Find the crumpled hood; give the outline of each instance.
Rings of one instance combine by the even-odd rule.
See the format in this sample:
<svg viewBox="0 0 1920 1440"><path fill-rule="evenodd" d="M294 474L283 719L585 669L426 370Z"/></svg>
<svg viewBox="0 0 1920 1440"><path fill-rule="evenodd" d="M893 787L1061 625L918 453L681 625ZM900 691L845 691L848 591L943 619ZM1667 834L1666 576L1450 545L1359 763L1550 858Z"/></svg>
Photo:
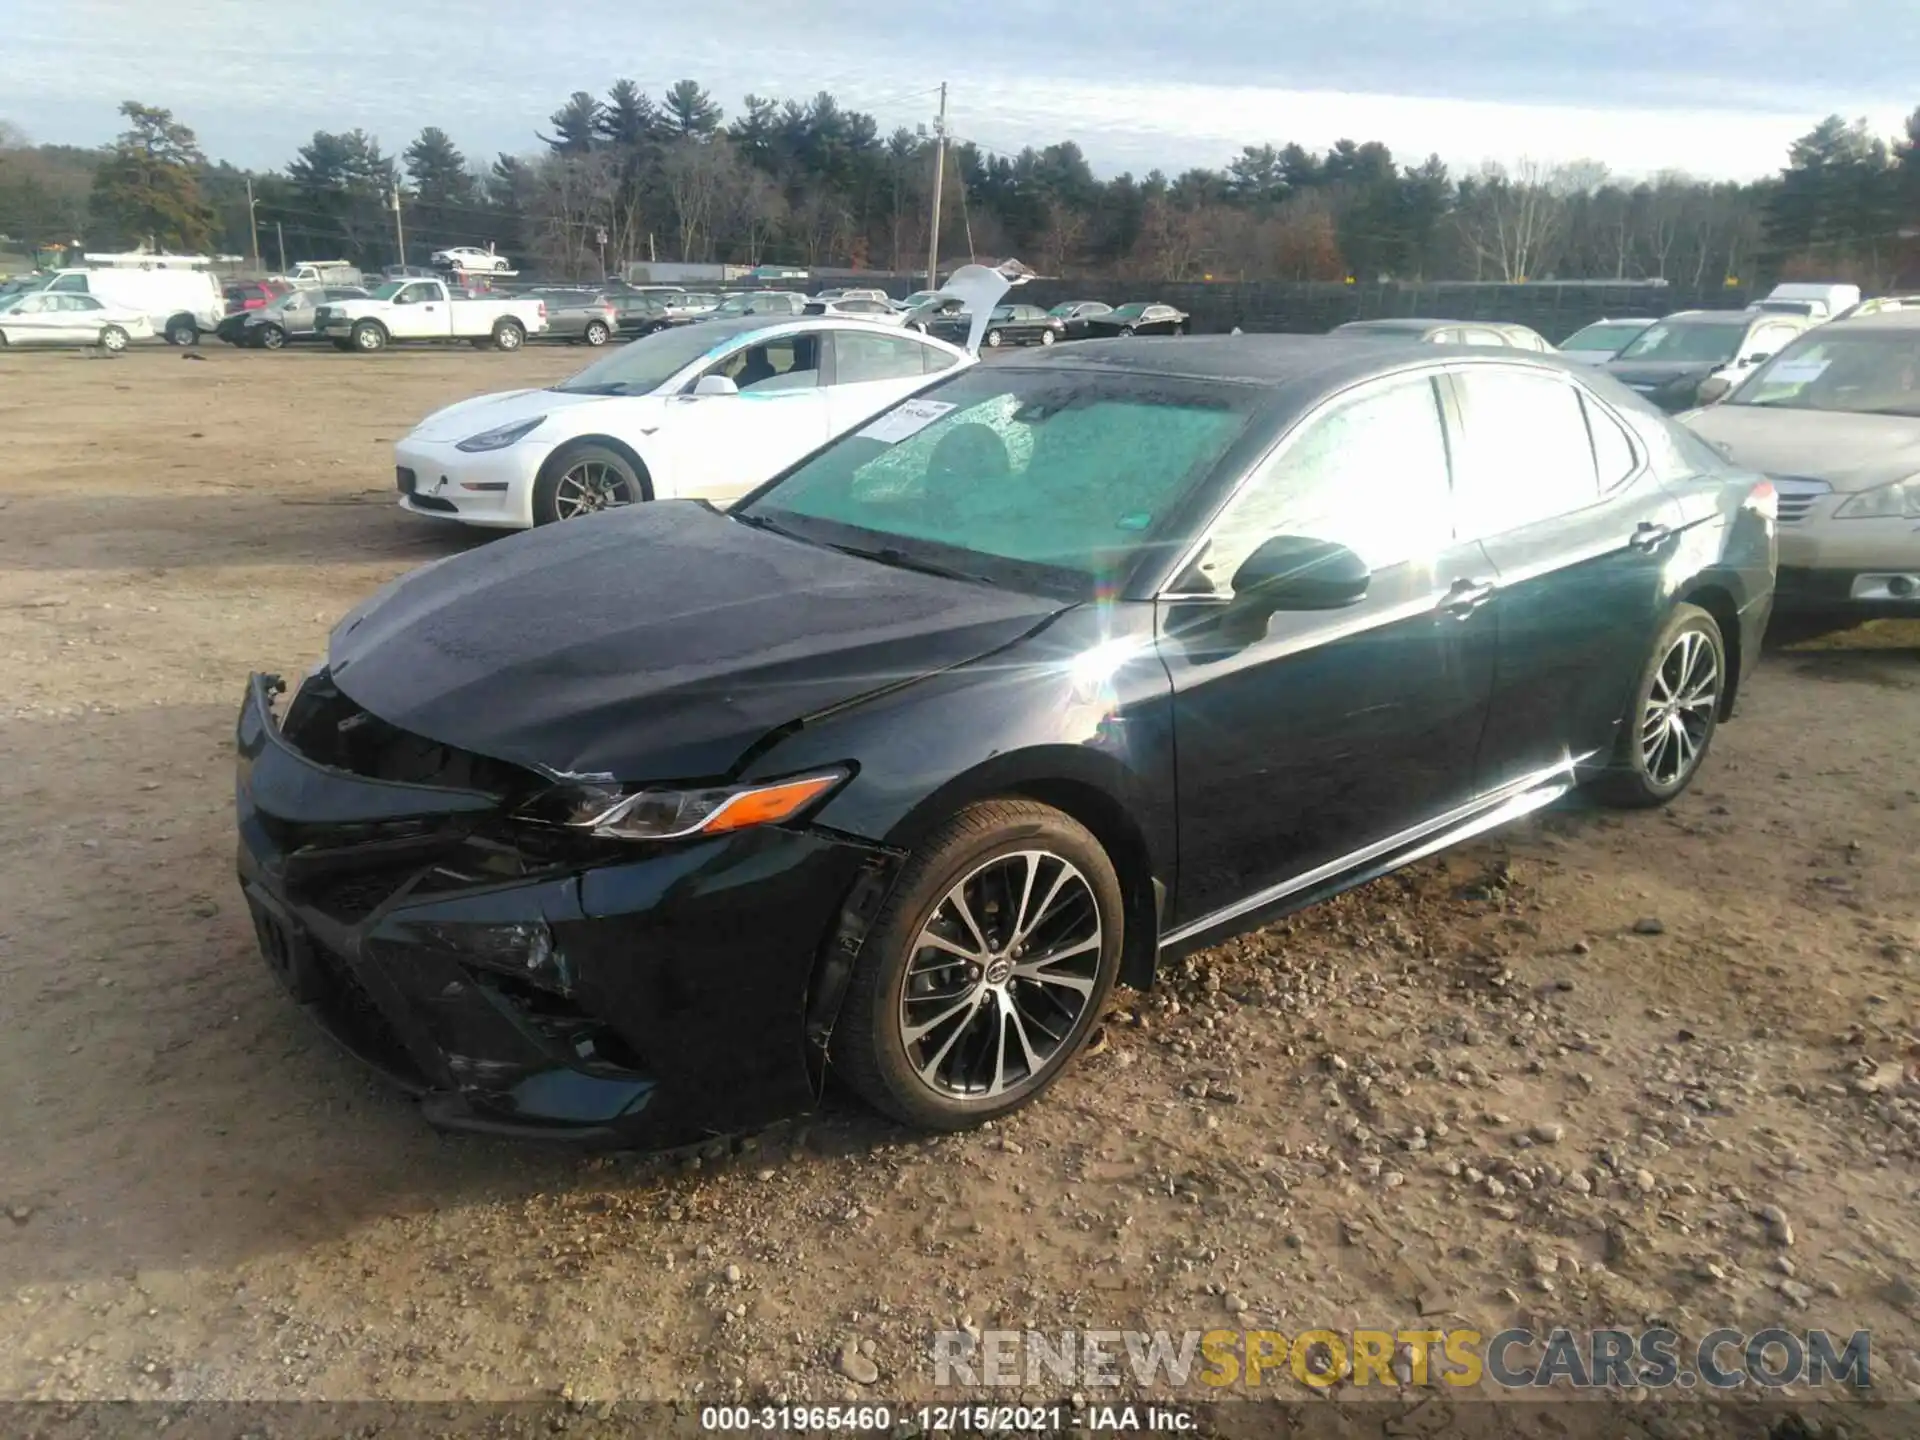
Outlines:
<svg viewBox="0 0 1920 1440"><path fill-rule="evenodd" d="M629 407L644 397L616 397L568 393L547 389L529 389L474 397L433 412L415 426L407 438L436 442L455 441L519 421L582 405L605 404L616 398Z"/></svg>
<svg viewBox="0 0 1920 1440"><path fill-rule="evenodd" d="M1684 422L1704 439L1724 450L1737 465L1763 474L1824 480L1838 491L1860 491L1920 473L1920 418L1744 405L1721 405L1689 414Z"/></svg>
<svg viewBox="0 0 1920 1440"><path fill-rule="evenodd" d="M623 781L724 777L767 732L821 711L983 656L1021 637L1067 605L1055 600L904 570L755 529L693 502L647 503L531 531L442 561L405 576L340 622L329 655L334 682L358 705L403 730L465 750L549 773L612 776Z"/></svg>

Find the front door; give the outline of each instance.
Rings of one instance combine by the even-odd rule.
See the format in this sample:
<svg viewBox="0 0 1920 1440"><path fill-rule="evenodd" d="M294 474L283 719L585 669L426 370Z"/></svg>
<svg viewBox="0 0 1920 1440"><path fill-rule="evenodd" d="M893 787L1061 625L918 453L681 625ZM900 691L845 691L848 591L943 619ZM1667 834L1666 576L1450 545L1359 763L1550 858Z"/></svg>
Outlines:
<svg viewBox="0 0 1920 1440"><path fill-rule="evenodd" d="M407 285L396 295L387 320L389 331L396 338L420 339L445 337L451 334L451 319L444 290L437 284L426 281Z"/></svg>
<svg viewBox="0 0 1920 1440"><path fill-rule="evenodd" d="M682 394L671 400L659 447L667 463L663 493L710 499L724 507L824 443L828 437L828 401L820 383L821 336L804 334L780 336L733 351L703 372L732 379L739 392L733 395Z"/></svg>
<svg viewBox="0 0 1920 1440"><path fill-rule="evenodd" d="M1370 383L1303 424L1255 474L1217 522L1199 559L1163 599L1160 647L1174 687L1180 856L1173 928L1235 910L1328 864L1390 839L1471 799L1474 761L1487 711L1495 654L1492 620L1484 607L1492 572L1480 547L1453 536L1448 457L1435 380L1431 372ZM1252 642L1222 646L1210 618L1231 595L1233 572L1261 543L1279 534L1334 541L1354 550L1373 572L1367 595L1346 610L1277 613Z"/></svg>
<svg viewBox="0 0 1920 1440"><path fill-rule="evenodd" d="M1452 376L1462 421L1454 462L1461 534L1482 540L1500 584L1492 607L1500 638L1493 700L1478 769L1482 787L1492 788L1584 756L1607 757L1667 601L1664 573L1682 523L1677 503L1654 478L1628 429L1570 377L1511 365L1465 367Z"/></svg>

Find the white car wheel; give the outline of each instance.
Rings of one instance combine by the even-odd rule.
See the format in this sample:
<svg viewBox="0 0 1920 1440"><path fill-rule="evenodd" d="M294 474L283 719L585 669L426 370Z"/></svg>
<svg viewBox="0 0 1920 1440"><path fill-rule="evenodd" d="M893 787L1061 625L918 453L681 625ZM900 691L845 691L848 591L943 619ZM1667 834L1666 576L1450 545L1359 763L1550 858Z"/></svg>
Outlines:
<svg viewBox="0 0 1920 1440"><path fill-rule="evenodd" d="M124 351L128 346L130 337L124 329L115 325L107 325L101 332L99 338L100 348L107 353L116 354Z"/></svg>

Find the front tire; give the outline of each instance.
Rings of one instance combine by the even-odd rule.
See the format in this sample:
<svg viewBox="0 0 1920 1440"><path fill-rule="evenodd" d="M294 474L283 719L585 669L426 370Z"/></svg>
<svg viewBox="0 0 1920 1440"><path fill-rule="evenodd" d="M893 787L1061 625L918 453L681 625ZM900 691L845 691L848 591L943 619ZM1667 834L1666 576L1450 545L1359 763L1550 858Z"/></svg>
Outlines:
<svg viewBox="0 0 1920 1440"><path fill-rule="evenodd" d="M590 347L601 347L608 343L611 336L611 332L608 326L602 322L594 321L587 325L583 334L583 340Z"/></svg>
<svg viewBox="0 0 1920 1440"><path fill-rule="evenodd" d="M1118 332L1119 336L1124 338L1134 336L1136 332L1133 326L1122 326Z"/></svg>
<svg viewBox="0 0 1920 1440"><path fill-rule="evenodd" d="M964 1129L1011 1112L1038 1097L1062 1075L1096 1024L1117 972L1124 939L1124 901L1114 866L1094 836L1070 816L1034 801L1007 798L971 805L914 850L860 951L829 1045L832 1063L854 1091L881 1112L915 1127L938 1130Z"/></svg>
<svg viewBox="0 0 1920 1440"><path fill-rule="evenodd" d="M999 348L1003 342L1003 337L1001 332L997 330L989 330L984 338L984 343L990 348Z"/></svg>
<svg viewBox="0 0 1920 1440"><path fill-rule="evenodd" d="M361 353L375 353L385 348L388 341L387 331L379 323L368 320L355 323L350 332L350 346Z"/></svg>
<svg viewBox="0 0 1920 1440"><path fill-rule="evenodd" d="M523 326L516 320L508 318L497 322L493 328L491 336L493 347L504 352L517 351L523 344L526 338L526 332Z"/></svg>
<svg viewBox="0 0 1920 1440"><path fill-rule="evenodd" d="M130 337L127 331L117 325L107 325L101 332L99 338L99 346L102 351L109 354L119 354L126 350L130 342Z"/></svg>
<svg viewBox="0 0 1920 1440"><path fill-rule="evenodd" d="M279 350L285 346L287 337L283 328L276 324L268 323L257 328L257 337L255 342L258 347L270 350Z"/></svg>
<svg viewBox="0 0 1920 1440"><path fill-rule="evenodd" d="M1627 713L1609 769L1590 785L1595 797L1620 808L1647 808L1663 805L1684 791L1698 773L1716 731L1727 680L1724 639L1713 615L1695 605L1680 604L1659 632Z"/></svg>
<svg viewBox="0 0 1920 1440"><path fill-rule="evenodd" d="M624 455L604 445L586 444L564 448L549 459L535 485L532 515L536 526L568 520L643 501L647 498L646 482Z"/></svg>

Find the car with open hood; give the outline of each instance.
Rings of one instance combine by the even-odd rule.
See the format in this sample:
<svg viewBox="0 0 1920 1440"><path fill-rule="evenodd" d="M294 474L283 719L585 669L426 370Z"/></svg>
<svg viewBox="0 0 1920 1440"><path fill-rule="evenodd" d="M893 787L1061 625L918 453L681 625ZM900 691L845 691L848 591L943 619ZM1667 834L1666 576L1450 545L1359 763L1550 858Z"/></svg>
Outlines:
<svg viewBox="0 0 1920 1440"><path fill-rule="evenodd" d="M1738 464L1768 474L1779 492L1778 611L1800 625L1843 625L1878 617L1920 617L1920 310L1908 307L1830 322L1805 332L1724 396L1725 382L1713 382L1702 397L1718 402L1684 416L1686 425Z"/></svg>
<svg viewBox="0 0 1920 1440"><path fill-rule="evenodd" d="M1772 490L1609 381L1541 357L1269 335L1088 342L961 368L804 458L732 507L654 503L481 546L402 576L338 623L323 663L282 699L267 676L250 681L238 724L238 874L264 957L290 994L352 1051L420 1094L434 1121L488 1131L660 1145L753 1126L813 1104L830 1070L881 1110L918 1127L954 1129L1008 1114L1054 1084L1094 1031L1113 985L1149 986L1159 965L1588 787L1621 806L1661 805L1692 782L1756 652L1772 583Z"/></svg>
<svg viewBox="0 0 1920 1440"><path fill-rule="evenodd" d="M1678 413L1698 405L1703 384L1716 378L1735 383L1817 322L1806 316L1753 310L1731 311L1694 310L1673 313L1649 326L1602 366L1608 374L1668 413Z"/></svg>

